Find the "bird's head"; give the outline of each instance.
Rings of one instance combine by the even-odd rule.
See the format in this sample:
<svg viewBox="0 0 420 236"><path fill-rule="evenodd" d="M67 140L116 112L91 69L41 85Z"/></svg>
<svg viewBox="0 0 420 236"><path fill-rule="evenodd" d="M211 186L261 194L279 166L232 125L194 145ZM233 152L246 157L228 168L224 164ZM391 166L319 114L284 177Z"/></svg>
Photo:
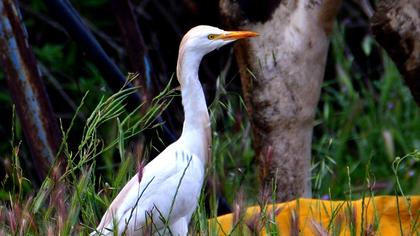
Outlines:
<svg viewBox="0 0 420 236"><path fill-rule="evenodd" d="M253 37L257 36L259 34L251 31L225 31L221 29L214 27L205 25L201 25L193 28L186 33L182 40L181 45L182 49L196 53L202 56L210 52L234 41L239 39Z"/></svg>

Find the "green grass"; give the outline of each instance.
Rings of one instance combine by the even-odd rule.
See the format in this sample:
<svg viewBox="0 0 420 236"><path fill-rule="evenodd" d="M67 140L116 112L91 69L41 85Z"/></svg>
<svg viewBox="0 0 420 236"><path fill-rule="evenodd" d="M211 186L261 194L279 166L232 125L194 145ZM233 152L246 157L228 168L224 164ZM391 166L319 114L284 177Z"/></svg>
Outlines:
<svg viewBox="0 0 420 236"><path fill-rule="evenodd" d="M64 156L67 164L66 169L58 178L52 174L48 176L37 192L24 190L22 186L27 185L26 189L35 188L25 176L21 169L19 152L20 144L16 144L12 139L13 151L11 161L12 171L2 183L2 193L7 192L1 205L0 222L0 233L17 234L22 230L25 234L46 235L50 232L59 232L63 235L92 231L92 226L96 225L101 215L134 171L131 167L135 159L130 153L125 153L126 143L146 129L151 127L153 119L163 111L170 102L175 92L167 87L160 95L154 98L152 105L146 114L138 116L138 109L129 113L125 112L125 101L129 95L135 92L136 88L123 89L112 95L102 98L86 120L85 127L76 150L70 150L67 141L78 113L85 104L84 101L90 97L86 94L69 125L66 129L62 128L63 139L57 156ZM102 154L112 149L118 152L121 161L116 171L114 166L105 165L97 167L97 163L101 163ZM109 123L117 123L117 131L112 141L106 142L99 136L99 130L109 125ZM110 168L106 173L116 173L105 177L109 183L95 173L95 169ZM137 76L129 75L129 81L133 80ZM20 219L29 219L29 222L21 222ZM97 191L104 193L98 195Z"/></svg>
<svg viewBox="0 0 420 236"><path fill-rule="evenodd" d="M400 195L419 194L420 126L420 111L414 102L407 87L403 83L395 66L384 52L382 57L384 69L381 79L375 81L365 80L352 70L352 56L344 53L343 30L336 27L331 48L338 78L324 82L313 142L313 196L319 198L344 199L348 200L384 194L396 194ZM63 235L88 234L95 227L109 204L129 178L135 173L134 166L140 157L127 150L128 142L134 142L140 133L151 126L151 122L169 103L175 92L167 87L154 101L152 106L144 116L138 116L136 111L126 113L123 102L134 89L124 89L115 94L107 94L99 99L96 94L89 93L83 98L71 121L61 125L63 138L59 154L66 158L68 165L63 175L59 179L51 176L44 181L38 192L21 168L21 131L17 122L12 125L11 153L4 158L10 163L7 178L1 182L0 197L0 234L17 235L21 232L27 235L56 235L58 231ZM275 202L275 183L270 190L260 188L250 136L251 132L244 105L239 95L226 91L225 86L232 78L226 78L226 69L218 76L215 100L210 107L213 131L213 149L212 160L207 172L207 177L213 183L208 192L203 190L199 206L191 224L192 232L214 235L207 223L208 215L216 216L217 197L214 192L221 191L233 208L237 224L231 235L242 235L246 223L242 220L244 207L252 204L259 205L263 212L253 225L269 230L272 235L277 235L277 226L272 222L276 212L265 212L268 203ZM326 230L316 226L320 232L327 232L337 236L343 220L333 217ZM71 133L81 113L87 118L82 134ZM60 59L60 47L46 46L37 52L41 54L45 51L51 52ZM67 142L72 135L79 136L80 143L74 147ZM90 103L95 100L96 107L88 112L82 112L86 103ZM206 212L203 201L206 195L210 196L210 212ZM366 40L363 47L374 47L373 40ZM347 205L349 218L353 215L351 205ZM413 213L413 222L419 216ZM352 236L356 225L352 225Z"/></svg>
<svg viewBox="0 0 420 236"><path fill-rule="evenodd" d="M366 188L362 185L366 184L367 171L371 185L375 183L381 186L374 192L384 194L393 193L395 182L395 174L392 170L392 163L397 156L404 156L420 149L420 111L413 100L409 90L404 84L395 66L383 51L382 56L384 69L381 79L376 81L362 80L361 75L353 72L351 66L353 58L344 52L343 36L345 32L336 28L332 41L332 47L338 79L323 84L323 92L321 96L321 105L318 110L317 119L318 124L315 128L315 136L313 142L313 155L314 195L320 197L331 194L332 199L344 198L348 191L346 183L347 175L345 168L349 168L354 198L360 197ZM400 165L400 173L407 173L401 177L403 187L408 192L414 194L420 192L414 186L420 179L418 168L419 164L417 158L408 158L404 165Z"/></svg>

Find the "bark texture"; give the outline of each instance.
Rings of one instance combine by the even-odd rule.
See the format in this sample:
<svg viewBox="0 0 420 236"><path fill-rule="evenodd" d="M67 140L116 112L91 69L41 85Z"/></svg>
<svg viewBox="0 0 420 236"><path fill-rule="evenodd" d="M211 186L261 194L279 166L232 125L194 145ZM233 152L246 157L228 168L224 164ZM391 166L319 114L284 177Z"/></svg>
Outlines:
<svg viewBox="0 0 420 236"><path fill-rule="evenodd" d="M395 63L410 89L413 96L418 106L420 106L420 0L382 0L384 1L379 1L377 10L371 19L372 31L376 39L379 43L387 52Z"/></svg>
<svg viewBox="0 0 420 236"><path fill-rule="evenodd" d="M311 174L310 169L312 132L316 107L318 102L323 78L329 42L328 35L332 29L332 23L340 3L340 0L296 0L282 1L276 0L254 1L246 1L220 0L220 6L222 14L226 20L227 25L234 29L243 29L257 31L261 35L254 39L238 43L235 47L236 58L240 69L244 97L253 127L254 146L260 166L260 176L264 184L270 184L272 179L276 179L277 187L277 200L285 201L299 197L311 197Z"/></svg>
<svg viewBox="0 0 420 236"><path fill-rule="evenodd" d="M47 175L55 159L60 141L59 127L57 121L54 117L49 98L42 80L39 75L35 57L29 44L26 29L22 23L20 12L16 1L10 0L0 1L0 69L3 69L7 80L8 87L20 121L27 142L33 159L33 163L36 169L40 181L43 181ZM63 167L57 163L57 168L54 168L51 174L55 177L59 177L61 172L60 168Z"/></svg>

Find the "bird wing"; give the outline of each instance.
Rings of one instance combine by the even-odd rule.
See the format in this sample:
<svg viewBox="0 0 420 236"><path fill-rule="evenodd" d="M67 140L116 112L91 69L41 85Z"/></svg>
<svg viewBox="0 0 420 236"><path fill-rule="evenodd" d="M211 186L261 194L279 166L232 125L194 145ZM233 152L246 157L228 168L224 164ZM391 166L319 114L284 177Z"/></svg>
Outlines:
<svg viewBox="0 0 420 236"><path fill-rule="evenodd" d="M190 186L200 191L204 172L204 166L197 157L193 158L194 155L187 151L175 147L179 146L174 143L167 148L159 155L144 167L142 178L139 183L138 173L126 184L111 204L101 221L98 227L98 231L108 228L113 229L113 223L114 219L120 221L123 217L126 218L128 214L130 218L135 216L135 209L142 211L149 211L156 204L163 201L167 202L166 198L172 197L165 195L165 189L169 189L178 183L180 175L186 168L186 161L190 160L193 166L188 167L189 172L194 171L198 173L192 173L192 176L197 176L196 178L192 177L186 177L185 182L191 180ZM136 224L141 225L144 219L136 219ZM185 191L184 187L181 191Z"/></svg>

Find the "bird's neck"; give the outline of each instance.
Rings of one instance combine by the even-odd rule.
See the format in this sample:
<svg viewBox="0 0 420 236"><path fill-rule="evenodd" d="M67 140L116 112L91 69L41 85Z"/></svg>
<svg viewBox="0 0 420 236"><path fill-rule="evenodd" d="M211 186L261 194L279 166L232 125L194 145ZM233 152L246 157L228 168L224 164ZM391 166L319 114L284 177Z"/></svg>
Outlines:
<svg viewBox="0 0 420 236"><path fill-rule="evenodd" d="M182 136L195 142L193 145L197 148L198 155L202 154L205 162L208 158L209 148L211 144L210 121L206 101L202 87L198 77L198 71L202 56L193 54L188 54L184 52L180 51L178 62L177 74L181 87L182 104L183 104L185 118L183 127Z"/></svg>

